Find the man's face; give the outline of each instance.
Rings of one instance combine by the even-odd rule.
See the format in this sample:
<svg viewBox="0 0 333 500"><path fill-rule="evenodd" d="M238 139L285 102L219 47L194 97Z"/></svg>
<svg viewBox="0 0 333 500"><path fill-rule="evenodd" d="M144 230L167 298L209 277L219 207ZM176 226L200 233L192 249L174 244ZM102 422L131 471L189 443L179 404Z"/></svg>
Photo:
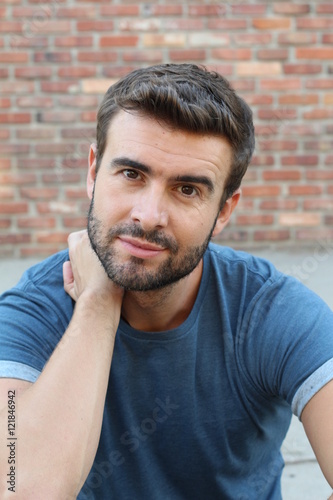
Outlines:
<svg viewBox="0 0 333 500"><path fill-rule="evenodd" d="M95 152L91 148L88 181L88 194L91 199L88 224L88 231L91 243L110 279L127 290L144 291L159 289L179 280L192 272L200 262L212 235L217 234L227 222L230 210L219 211L219 205L231 161L231 148L226 140L216 137L202 136L171 130L152 119L121 111L113 119L109 128L106 148L96 176Z"/></svg>

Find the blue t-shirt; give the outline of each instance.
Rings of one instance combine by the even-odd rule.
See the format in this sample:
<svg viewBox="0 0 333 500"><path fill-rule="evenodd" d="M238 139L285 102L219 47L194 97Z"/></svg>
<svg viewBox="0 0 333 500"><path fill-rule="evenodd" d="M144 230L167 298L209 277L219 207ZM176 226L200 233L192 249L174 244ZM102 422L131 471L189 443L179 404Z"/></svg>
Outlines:
<svg viewBox="0 0 333 500"><path fill-rule="evenodd" d="M121 319L117 334L107 393L100 441L93 466L78 500L214 500L219 499L242 500L281 499L280 479L283 466L280 448L289 426L292 410L299 418L305 405L314 394L333 377L333 314L322 300L296 280L277 271L268 261L210 243L204 258L203 274L198 294L191 313L181 326L172 330L156 333L136 331ZM74 303L63 289L62 264L69 256L65 250L26 271L18 285L0 297L0 376L35 381L66 329L73 313Z"/></svg>

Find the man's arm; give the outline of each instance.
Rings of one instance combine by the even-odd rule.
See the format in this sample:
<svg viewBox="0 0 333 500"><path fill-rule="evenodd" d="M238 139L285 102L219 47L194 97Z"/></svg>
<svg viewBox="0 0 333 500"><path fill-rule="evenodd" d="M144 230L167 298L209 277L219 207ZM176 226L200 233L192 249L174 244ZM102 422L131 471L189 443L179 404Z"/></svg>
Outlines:
<svg viewBox="0 0 333 500"><path fill-rule="evenodd" d="M15 498L27 500L32 499L75 499L89 472L95 456L100 435L107 387L115 337L119 321L123 292L114 286L105 273L90 246L86 231L72 234L69 239L70 263L66 263L64 267L65 290L77 301L73 317L65 333L37 381L30 386L27 382L17 400L16 406L17 430L17 448L19 455ZM6 431L8 423L7 392L16 388L17 380L3 380L0 405L2 409L0 416L0 495L2 499L13 498L13 493L8 490L7 477L2 472L8 470L8 452Z"/></svg>
<svg viewBox="0 0 333 500"><path fill-rule="evenodd" d="M308 402L303 411L301 417L302 422L309 440L316 456L319 464L329 484L333 489L333 381L330 381Z"/></svg>

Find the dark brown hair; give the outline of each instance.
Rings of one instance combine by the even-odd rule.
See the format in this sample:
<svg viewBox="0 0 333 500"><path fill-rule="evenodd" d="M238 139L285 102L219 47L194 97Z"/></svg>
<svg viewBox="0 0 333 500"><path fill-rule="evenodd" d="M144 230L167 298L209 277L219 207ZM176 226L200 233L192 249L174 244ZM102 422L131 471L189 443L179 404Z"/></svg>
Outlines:
<svg viewBox="0 0 333 500"><path fill-rule="evenodd" d="M253 154L255 143L252 113L248 105L234 91L227 80L219 74L192 64L164 64L136 70L127 75L109 88L104 97L98 112L97 121L97 169L104 153L106 145L108 129L113 116L120 110L139 113L165 123L173 128L194 133L222 136L228 140L233 150L233 161L222 198L221 205L238 189Z"/></svg>

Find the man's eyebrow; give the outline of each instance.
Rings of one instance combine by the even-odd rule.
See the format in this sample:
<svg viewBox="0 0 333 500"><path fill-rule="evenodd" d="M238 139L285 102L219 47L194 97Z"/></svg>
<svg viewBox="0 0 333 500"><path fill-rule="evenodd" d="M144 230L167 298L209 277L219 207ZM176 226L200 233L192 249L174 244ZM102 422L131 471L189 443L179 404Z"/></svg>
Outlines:
<svg viewBox="0 0 333 500"><path fill-rule="evenodd" d="M132 159L125 157L121 157L117 158L114 158L111 162L110 164L111 168L126 167L131 168L142 171L142 172L150 174L152 171L150 167L145 164L142 163Z"/></svg>
<svg viewBox="0 0 333 500"><path fill-rule="evenodd" d="M214 185L212 181L209 177L204 176L186 175L181 175L183 176L178 176L174 179L178 182L181 182L195 184L201 184L207 187L210 193L214 193Z"/></svg>

